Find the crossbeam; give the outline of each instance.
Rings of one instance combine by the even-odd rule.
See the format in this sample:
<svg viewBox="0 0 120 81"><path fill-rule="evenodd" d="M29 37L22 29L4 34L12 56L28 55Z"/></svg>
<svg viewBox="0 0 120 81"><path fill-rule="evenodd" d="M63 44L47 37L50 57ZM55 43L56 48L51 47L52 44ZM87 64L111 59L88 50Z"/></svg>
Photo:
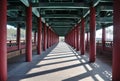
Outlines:
<svg viewBox="0 0 120 81"><path fill-rule="evenodd" d="M66 14L49 14L47 15L42 15L43 18L70 18L77 19L81 17L78 15Z"/></svg>
<svg viewBox="0 0 120 81"><path fill-rule="evenodd" d="M51 9L56 8L81 8L88 9L90 7L83 3L69 3L71 2L65 3L59 3L53 2L51 3L32 3L32 7L39 8L53 8Z"/></svg>

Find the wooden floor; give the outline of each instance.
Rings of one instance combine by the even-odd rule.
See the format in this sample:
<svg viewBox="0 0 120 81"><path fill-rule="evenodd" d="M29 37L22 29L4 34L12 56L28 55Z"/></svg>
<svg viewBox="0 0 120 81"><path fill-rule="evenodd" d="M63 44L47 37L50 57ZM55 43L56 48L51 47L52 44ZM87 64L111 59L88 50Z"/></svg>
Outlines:
<svg viewBox="0 0 120 81"><path fill-rule="evenodd" d="M22 54L20 58L16 57L18 59L14 59L16 60L16 63L14 63L14 60L9 60L8 65L8 81L111 81L112 76L111 71L111 65L108 64L103 61L102 62L100 57L100 60L98 57L95 63L89 63L89 58L88 60L89 54L82 55L82 56L70 47L70 46L63 42L61 42L57 44L48 49L47 51L42 53L41 55L37 55L35 52L33 55L33 61L29 63L24 61L23 55Z"/></svg>

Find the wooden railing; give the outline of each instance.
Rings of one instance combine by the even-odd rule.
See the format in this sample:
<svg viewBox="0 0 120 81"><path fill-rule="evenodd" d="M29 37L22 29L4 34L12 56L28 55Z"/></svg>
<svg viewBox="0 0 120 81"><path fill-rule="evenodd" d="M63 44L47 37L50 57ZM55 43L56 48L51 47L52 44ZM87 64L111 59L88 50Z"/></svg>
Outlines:
<svg viewBox="0 0 120 81"><path fill-rule="evenodd" d="M113 41L105 41L105 45L103 46L101 41L97 41L96 43L96 47L97 51L102 52L109 52L110 53L111 52L112 54L113 46Z"/></svg>
<svg viewBox="0 0 120 81"><path fill-rule="evenodd" d="M20 43L20 48L19 48L17 43L16 40L7 40L7 52L9 52L21 49L25 49L26 44L25 41L26 40L21 40ZM36 43L32 42L32 46L33 45Z"/></svg>

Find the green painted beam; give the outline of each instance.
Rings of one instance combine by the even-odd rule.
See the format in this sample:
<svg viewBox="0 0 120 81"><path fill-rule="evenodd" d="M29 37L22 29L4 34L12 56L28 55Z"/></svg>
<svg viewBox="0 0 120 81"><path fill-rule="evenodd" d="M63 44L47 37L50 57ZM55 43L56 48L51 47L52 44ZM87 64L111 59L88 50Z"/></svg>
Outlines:
<svg viewBox="0 0 120 81"><path fill-rule="evenodd" d="M93 2L94 6L96 6L101 2L112 2L112 0L94 0L94 4ZM112 11L113 9L109 7L110 8L106 7L103 9L99 9L101 10L108 11ZM85 18L90 12L90 10L87 11L82 14L84 14L83 17ZM82 21L80 20L77 22L80 23ZM111 7L112 7L112 6L111 5Z"/></svg>
<svg viewBox="0 0 120 81"><path fill-rule="evenodd" d="M113 17L99 17L101 18L97 18L96 21L102 23L113 23Z"/></svg>
<svg viewBox="0 0 120 81"><path fill-rule="evenodd" d="M32 8L32 12L38 17L40 17L40 15L37 9L36 8Z"/></svg>
<svg viewBox="0 0 120 81"><path fill-rule="evenodd" d="M48 25L51 25L49 26L53 25L64 26L71 25L75 25L77 23L53 23Z"/></svg>
<svg viewBox="0 0 120 81"><path fill-rule="evenodd" d="M63 23L78 23L76 21L66 20L68 21L64 20L60 21L62 20L60 20L56 20L58 21L49 21L46 23L60 23L58 22Z"/></svg>
<svg viewBox="0 0 120 81"><path fill-rule="evenodd" d="M29 5L30 5L28 0L20 0L25 6L29 7Z"/></svg>
<svg viewBox="0 0 120 81"><path fill-rule="evenodd" d="M94 4L93 2L94 6L94 7L98 5L100 2L104 2L108 3L109 2L113 2L113 0L93 0Z"/></svg>
<svg viewBox="0 0 120 81"><path fill-rule="evenodd" d="M18 6L14 6L8 5L7 7L7 11L18 11L20 7Z"/></svg>
<svg viewBox="0 0 120 81"><path fill-rule="evenodd" d="M101 0L93 0L93 5L94 7L98 5Z"/></svg>
<svg viewBox="0 0 120 81"><path fill-rule="evenodd" d="M8 16L7 21L12 22L25 22L25 17L11 17L13 18L9 17Z"/></svg>
<svg viewBox="0 0 120 81"><path fill-rule="evenodd" d="M59 25L49 25L52 27L60 26L64 26L73 27L75 25L71 25L59 24L61 25L57 24Z"/></svg>
<svg viewBox="0 0 120 81"><path fill-rule="evenodd" d="M50 26L53 28L70 28L74 26L66 26L68 25L64 26L65 25L61 26L56 26L58 25L54 26Z"/></svg>
<svg viewBox="0 0 120 81"><path fill-rule="evenodd" d="M75 24L77 23L69 22L50 22L48 23L49 25L54 24Z"/></svg>
<svg viewBox="0 0 120 81"><path fill-rule="evenodd" d="M83 3L67 3L69 2L63 3L59 3L53 2L51 3L32 3L32 7L39 8L53 8L51 9L56 8L67 8L65 9L70 8L79 8L77 9L81 8L88 9L90 7L88 6Z"/></svg>
<svg viewBox="0 0 120 81"><path fill-rule="evenodd" d="M65 10L76 11L80 9L72 8L73 9L69 8L44 8L40 10L43 11L53 10L51 11L56 10Z"/></svg>
<svg viewBox="0 0 120 81"><path fill-rule="evenodd" d="M46 19L46 22L71 22L76 23L78 21L75 19L67 19L69 18L65 19L58 19L52 18L54 19L49 18L51 19Z"/></svg>
<svg viewBox="0 0 120 81"><path fill-rule="evenodd" d="M7 11L7 16L12 17L17 17L16 13L9 11ZM16 12L16 11L15 10L15 12Z"/></svg>
<svg viewBox="0 0 120 81"><path fill-rule="evenodd" d="M7 2L20 2L20 0L7 0Z"/></svg>
<svg viewBox="0 0 120 81"><path fill-rule="evenodd" d="M60 25L50 25L51 28L71 28L75 26L76 25L64 25L66 26Z"/></svg>
<svg viewBox="0 0 120 81"><path fill-rule="evenodd" d="M36 8L32 8L32 12L38 17L40 17L38 10ZM30 5L29 1L27 0L20 0L25 6L29 7Z"/></svg>
<svg viewBox="0 0 120 81"><path fill-rule="evenodd" d="M81 17L77 15L67 14L49 14L47 15L42 15L43 18L68 18L79 19Z"/></svg>
<svg viewBox="0 0 120 81"><path fill-rule="evenodd" d="M102 0L99 2L113 2L113 0Z"/></svg>
<svg viewBox="0 0 120 81"><path fill-rule="evenodd" d="M113 11L113 6L99 6L101 12L102 11Z"/></svg>

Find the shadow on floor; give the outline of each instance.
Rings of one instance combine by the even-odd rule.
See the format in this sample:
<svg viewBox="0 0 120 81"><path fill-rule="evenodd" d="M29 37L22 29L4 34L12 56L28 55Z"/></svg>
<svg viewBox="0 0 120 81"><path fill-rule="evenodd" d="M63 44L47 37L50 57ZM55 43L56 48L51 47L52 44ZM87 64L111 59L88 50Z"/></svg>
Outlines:
<svg viewBox="0 0 120 81"><path fill-rule="evenodd" d="M18 66L24 63L26 63L25 60L25 54L21 54L21 55L8 59L7 63L8 65L8 72L9 72ZM40 56L40 58L41 60L45 58L47 55L47 53L48 55L50 51L51 53L51 50L55 48L57 45L56 43L54 46L50 47L47 51L42 53L41 55L37 55L37 54L36 50L32 52L32 57L33 59L32 60L36 59L35 58Z"/></svg>
<svg viewBox="0 0 120 81"><path fill-rule="evenodd" d="M9 74L8 81L89 81L111 81L111 69L105 64L98 60L94 63L89 63L88 55L82 55L82 56L79 54L68 45L65 44L65 43L61 43L59 44L54 46L49 49L45 52L39 56L40 55L36 55L33 57L33 61L29 63L28 62L20 63L17 67L19 68L16 68L8 73ZM66 45L66 47L61 47L61 45ZM61 48L64 51L60 52ZM17 73L16 75L14 74ZM67 50L69 51L66 51ZM22 68L24 69L21 69Z"/></svg>

